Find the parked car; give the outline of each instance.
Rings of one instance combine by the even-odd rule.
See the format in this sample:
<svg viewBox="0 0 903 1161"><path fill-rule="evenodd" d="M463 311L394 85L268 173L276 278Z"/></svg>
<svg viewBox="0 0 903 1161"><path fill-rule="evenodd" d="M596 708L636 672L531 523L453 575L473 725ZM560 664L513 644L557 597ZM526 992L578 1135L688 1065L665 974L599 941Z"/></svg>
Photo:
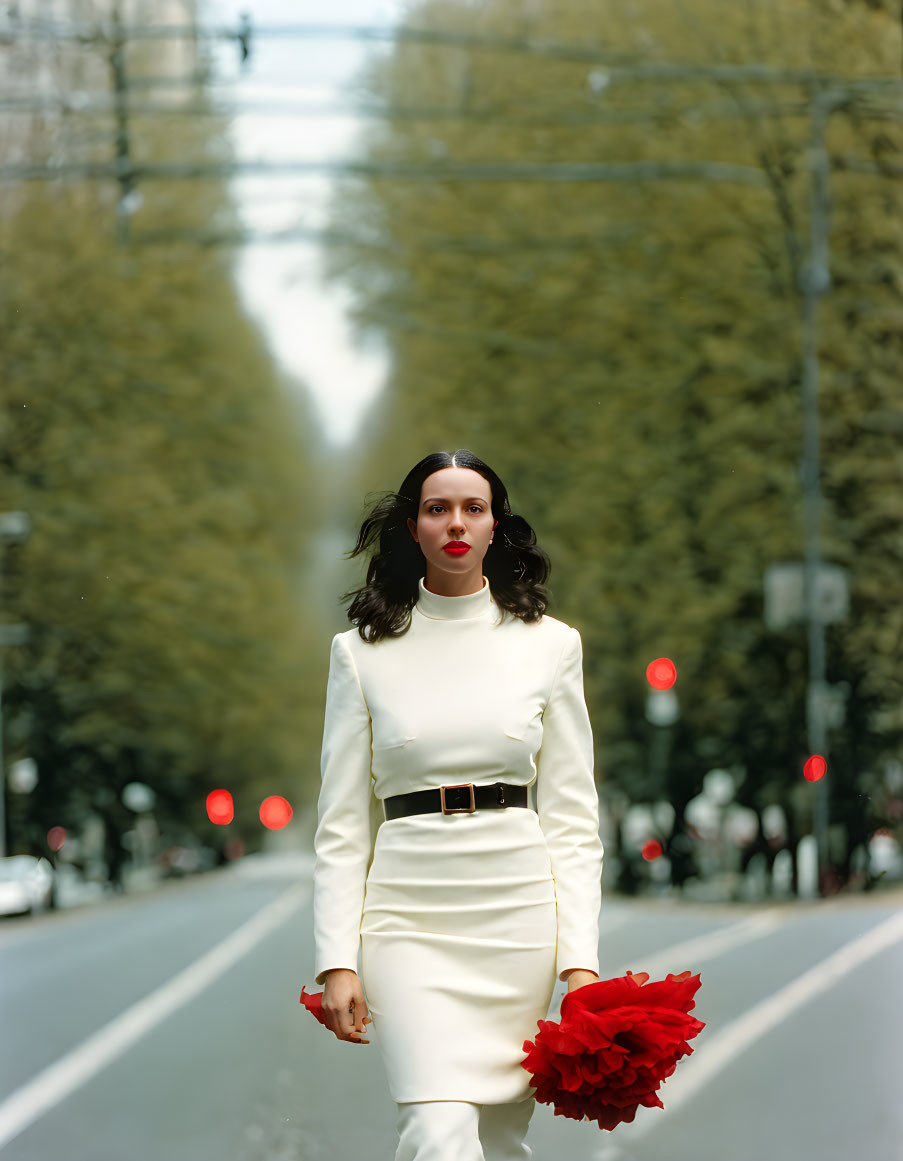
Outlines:
<svg viewBox="0 0 903 1161"><path fill-rule="evenodd" d="M46 858L27 855L15 855L0 858L0 914L29 914L47 909L52 905L54 882L53 868Z"/></svg>

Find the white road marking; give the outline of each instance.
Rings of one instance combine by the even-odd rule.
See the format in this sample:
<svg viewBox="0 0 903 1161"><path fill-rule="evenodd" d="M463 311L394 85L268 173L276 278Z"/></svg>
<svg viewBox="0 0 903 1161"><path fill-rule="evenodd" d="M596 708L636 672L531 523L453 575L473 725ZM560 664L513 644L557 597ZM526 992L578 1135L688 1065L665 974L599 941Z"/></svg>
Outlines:
<svg viewBox="0 0 903 1161"><path fill-rule="evenodd" d="M693 970L702 962L768 933L791 917L787 909L775 907L758 913L744 920L665 948L648 955L635 955L628 966L632 972L648 971L650 979L663 978L669 973L678 974L688 966ZM551 1001L548 1019L556 1020L560 1018L560 1002L568 990L566 981L558 981ZM617 917L613 926L618 928L636 918L636 912ZM613 927L600 932L600 944L604 944L604 938Z"/></svg>
<svg viewBox="0 0 903 1161"><path fill-rule="evenodd" d="M680 1060L676 1071L658 1090L665 1109L639 1107L634 1122L618 1126L616 1132L622 1145L635 1142L663 1123L663 1117L686 1104L714 1077L734 1064L743 1052L792 1013L875 956L903 939L903 908L860 936L846 944L734 1020L707 1040L705 1028L699 1035L702 1040L691 1056ZM622 1149L603 1141L594 1155L596 1161L625 1157Z"/></svg>
<svg viewBox="0 0 903 1161"><path fill-rule="evenodd" d="M312 878L315 864L315 854L311 851L292 851L268 853L255 852L235 860L222 868L223 874L236 878L262 879L281 878L295 882L304 877Z"/></svg>
<svg viewBox="0 0 903 1161"><path fill-rule="evenodd" d="M43 1070L0 1103L0 1148L130 1048L141 1037L152 1030L176 1009L195 997L287 919L290 914L308 899L310 883L295 883L225 939L167 982L123 1012L57 1061Z"/></svg>
<svg viewBox="0 0 903 1161"><path fill-rule="evenodd" d="M628 966L632 972L648 971L652 979L663 978L669 972L676 974L688 969L695 972L697 964L767 934L790 919L790 914L787 908L775 907L757 913L744 920L665 948L650 955L635 955Z"/></svg>

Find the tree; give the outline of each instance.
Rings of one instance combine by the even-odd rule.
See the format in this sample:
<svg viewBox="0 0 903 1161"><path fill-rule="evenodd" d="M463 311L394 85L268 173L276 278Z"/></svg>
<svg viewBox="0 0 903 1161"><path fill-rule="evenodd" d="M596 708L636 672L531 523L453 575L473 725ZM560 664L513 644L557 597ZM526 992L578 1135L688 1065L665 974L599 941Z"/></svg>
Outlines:
<svg viewBox="0 0 903 1161"><path fill-rule="evenodd" d="M204 797L213 787L226 786L236 795L236 827L252 847L262 836L256 808L264 794L283 793L294 802L317 786L316 737L322 716L320 629L305 616L300 568L319 517L308 499L312 489L311 450L298 410L237 298L227 255L174 245L120 247L115 238L115 189L63 183L10 190L0 238L0 448L4 505L28 510L34 527L28 542L5 553L4 616L30 625L29 644L6 651L6 757L32 756L40 769L36 791L10 803L11 848L42 848L50 824L77 828L88 813L98 813L117 832L125 824L119 796L125 783L140 779L155 788L161 826L184 824L210 839ZM148 188L140 222L146 227L228 220L233 211L220 183ZM197 156L220 150L215 124L178 119L144 130L143 146L149 150L180 147ZM53 148L54 134L35 131L28 146L37 160Z"/></svg>
<svg viewBox="0 0 903 1161"><path fill-rule="evenodd" d="M580 625L586 642L587 684L604 778L636 797L668 796L680 814L710 765L742 767L750 804L778 801L791 813L806 751L804 642L793 630L775 637L762 622L762 579L767 564L801 557L800 271L808 240L811 85L800 81L712 80L697 69L657 78L648 66L750 64L865 79L898 74L899 30L889 10L836 3L729 6L701 0L589 11L583 3L503 0L468 7L440 0L410 10L411 27L447 31L448 43L399 43L369 65L360 88L390 110L361 147L365 161L426 165L429 179L359 176L343 182L334 204L334 226L361 241L334 244L330 271L355 291L360 329L384 329L394 351L390 406L361 478L370 481L386 461L412 463L430 448L469 446L499 468L553 559L557 614ZM899 126L881 114L879 97L863 89L829 120L828 146L833 162L832 292L822 305L821 330L825 558L849 567L853 589L850 620L831 632L828 681L846 680L871 713L851 713L843 733L832 737L831 785L857 831L875 826L875 814L850 807L901 740L899 656L903 500L898 478L901 262L900 189L879 168L901 145ZM683 718L665 786L649 784L643 703L645 664L662 653L676 660ZM585 181L560 167L603 162L650 165L648 179ZM456 165L509 167L509 177L455 179ZM578 44L592 60L527 45ZM691 164L706 177L667 177L667 165ZM462 36L509 41L504 47L462 43ZM849 168L851 154L876 164L872 172Z"/></svg>

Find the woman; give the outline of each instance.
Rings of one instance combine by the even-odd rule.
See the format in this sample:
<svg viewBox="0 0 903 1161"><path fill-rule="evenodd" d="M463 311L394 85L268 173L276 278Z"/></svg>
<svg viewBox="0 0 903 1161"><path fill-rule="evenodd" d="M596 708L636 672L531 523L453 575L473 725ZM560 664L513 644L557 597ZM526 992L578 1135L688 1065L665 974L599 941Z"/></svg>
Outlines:
<svg viewBox="0 0 903 1161"><path fill-rule="evenodd" d="M568 982L569 991L598 979L598 928L603 850L599 835L591 727L583 693L581 636L576 629L545 613L549 560L526 521L510 512L505 486L484 462L464 451L429 455L364 521L352 557L378 538L378 549L347 613L357 628L336 635L332 643L324 725L314 884L316 976L328 1025L339 1039L363 1043L368 1022L376 1032L397 1114L399 1143L395 1161L510 1161L532 1157L524 1138L535 1103L522 1048L547 1013L557 978Z"/></svg>

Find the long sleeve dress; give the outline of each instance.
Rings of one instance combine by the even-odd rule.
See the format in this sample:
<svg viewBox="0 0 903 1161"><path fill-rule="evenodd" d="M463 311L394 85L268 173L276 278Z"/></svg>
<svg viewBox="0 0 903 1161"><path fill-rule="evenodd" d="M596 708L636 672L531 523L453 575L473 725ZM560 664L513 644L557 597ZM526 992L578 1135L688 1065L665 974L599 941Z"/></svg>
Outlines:
<svg viewBox="0 0 903 1161"><path fill-rule="evenodd" d="M327 686L315 850L313 909L316 983L332 968L359 969L393 1101L459 1100L493 1104L524 1100L535 1093L522 1066L523 1047L547 1013L556 982L571 969L599 970L598 937L603 849L598 830L598 800L593 770L593 735L583 692L582 643L578 630L549 615L528 624L499 607L484 576L482 590L461 596L441 596L421 586L405 635L368 644L354 628L333 637ZM536 808L501 807L460 814L429 813L386 820L380 800L395 794L468 782L486 784L498 781L526 785Z"/></svg>

